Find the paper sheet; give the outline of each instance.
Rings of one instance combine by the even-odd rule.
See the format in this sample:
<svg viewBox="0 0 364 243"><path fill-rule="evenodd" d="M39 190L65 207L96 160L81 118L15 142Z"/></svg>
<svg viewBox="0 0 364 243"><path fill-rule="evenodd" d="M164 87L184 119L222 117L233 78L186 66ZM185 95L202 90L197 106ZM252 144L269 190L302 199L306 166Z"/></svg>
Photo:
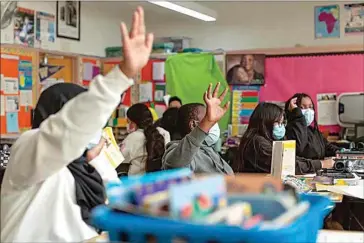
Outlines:
<svg viewBox="0 0 364 243"><path fill-rule="evenodd" d="M336 193L353 197L357 198L364 199L364 189L363 191L364 185L364 180L360 180L358 185L356 186L336 186L338 185L332 186L324 186L325 190Z"/></svg>
<svg viewBox="0 0 364 243"><path fill-rule="evenodd" d="M83 64L83 80L91 81L92 80L93 70L93 64L91 63L87 63L87 62Z"/></svg>
<svg viewBox="0 0 364 243"><path fill-rule="evenodd" d="M64 83L64 80L62 79L49 78L45 80L42 83L42 87L41 92L42 92L49 87L55 84L60 83Z"/></svg>
<svg viewBox="0 0 364 243"><path fill-rule="evenodd" d="M5 83L4 76L3 74L0 74L0 91L3 91L5 87Z"/></svg>
<svg viewBox="0 0 364 243"><path fill-rule="evenodd" d="M0 115L3 116L5 115L5 99L3 95L0 95Z"/></svg>
<svg viewBox="0 0 364 243"><path fill-rule="evenodd" d="M4 77L4 94L17 94L19 90L19 82L18 78Z"/></svg>
<svg viewBox="0 0 364 243"><path fill-rule="evenodd" d="M93 66L92 78L93 78L98 75L100 74L100 67L96 66Z"/></svg>
<svg viewBox="0 0 364 243"><path fill-rule="evenodd" d="M164 105L155 105L155 110L158 116L159 117L161 118L162 117L164 112L165 112L167 107Z"/></svg>
<svg viewBox="0 0 364 243"><path fill-rule="evenodd" d="M19 131L18 117L18 113L16 112L9 112L7 113L6 114L6 121L7 133L18 133Z"/></svg>
<svg viewBox="0 0 364 243"><path fill-rule="evenodd" d="M156 81L164 81L165 69L165 63L163 62L154 62L153 65L153 80Z"/></svg>
<svg viewBox="0 0 364 243"><path fill-rule="evenodd" d="M143 83L139 84L139 102L146 102L153 101L153 84L150 82L145 82L147 83Z"/></svg>
<svg viewBox="0 0 364 243"><path fill-rule="evenodd" d="M337 125L338 123L337 121L338 113L336 105L337 105L336 100L336 95L335 93L331 93L329 94L317 94L317 101L318 105L317 109L318 115L317 113L318 120L318 124L321 125Z"/></svg>
<svg viewBox="0 0 364 243"><path fill-rule="evenodd" d="M316 243L335 243L339 242L346 243L360 243L364 242L364 232L341 231L327 230L320 230L317 239Z"/></svg>
<svg viewBox="0 0 364 243"><path fill-rule="evenodd" d="M32 106L32 90L20 90L20 106Z"/></svg>
<svg viewBox="0 0 364 243"><path fill-rule="evenodd" d="M6 108L6 112L17 112L19 109L19 96L6 96L5 98Z"/></svg>
<svg viewBox="0 0 364 243"><path fill-rule="evenodd" d="M164 101L166 106L170 105L169 104L169 99L172 97L169 95L165 95L163 98Z"/></svg>

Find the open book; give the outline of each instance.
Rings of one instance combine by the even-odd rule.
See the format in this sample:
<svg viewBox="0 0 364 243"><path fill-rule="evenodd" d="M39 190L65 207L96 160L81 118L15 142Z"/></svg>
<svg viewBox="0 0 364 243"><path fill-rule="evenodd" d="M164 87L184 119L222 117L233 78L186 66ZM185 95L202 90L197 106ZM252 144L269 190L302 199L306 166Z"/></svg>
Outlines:
<svg viewBox="0 0 364 243"><path fill-rule="evenodd" d="M105 145L101 153L103 153L108 160L111 165L116 169L125 159L121 152L119 147L114 137L113 132L111 127L105 127L103 131L102 137L106 140Z"/></svg>

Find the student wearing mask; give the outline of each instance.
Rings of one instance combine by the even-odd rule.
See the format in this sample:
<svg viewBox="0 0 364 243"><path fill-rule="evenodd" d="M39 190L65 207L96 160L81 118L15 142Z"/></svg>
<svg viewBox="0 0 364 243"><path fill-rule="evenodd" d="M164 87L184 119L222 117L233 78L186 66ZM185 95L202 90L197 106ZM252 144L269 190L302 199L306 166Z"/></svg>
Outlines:
<svg viewBox="0 0 364 243"><path fill-rule="evenodd" d="M97 149L87 149L88 145L99 135L110 116L119 103L121 94L133 84L132 78L148 61L153 41L153 35L145 36L144 14L142 9L138 8L134 15L132 28L129 35L123 22L121 26L123 45L124 61L105 76L99 75L93 79L87 92L76 85L64 84L51 87L42 93L35 110L33 125L33 129L22 134L12 147L10 160L6 170L1 190L1 242L82 242L98 235L96 230L90 225L89 216L92 208L105 202L105 193L102 186L102 175L90 166L91 161L96 160L103 145L99 143Z"/></svg>
<svg viewBox="0 0 364 243"><path fill-rule="evenodd" d="M183 105L178 112L178 125L182 139L179 141L173 141L167 145L166 151L163 157L163 167L164 169L188 167L196 173L211 173L234 174L231 168L212 147L207 145L206 140L216 143L218 138L221 135L216 133L216 129L212 129L215 125L223 116L229 107L229 102L223 107L220 106L227 92L227 88L219 97L218 94L220 84L218 84L212 94L211 91L211 84L204 96L206 107L202 104L194 103Z"/></svg>
<svg viewBox="0 0 364 243"><path fill-rule="evenodd" d="M288 139L296 140L296 151L297 155L308 159L323 160L327 157L334 157L339 148L329 143L323 136L319 130L317 122L315 118L315 108L311 98L308 94L300 93L295 95L286 102L285 109L287 117L287 130L286 135ZM324 160L324 162L332 167L335 162L331 159Z"/></svg>
<svg viewBox="0 0 364 243"><path fill-rule="evenodd" d="M182 101L179 97L175 96L174 96L170 98L168 102L169 106L170 109L172 107L179 108L182 106Z"/></svg>
<svg viewBox="0 0 364 243"><path fill-rule="evenodd" d="M135 104L129 108L127 112L128 126L128 131L129 135L124 139L121 145L121 151L126 160L122 162L130 164L128 175L142 174L160 170L162 166L161 162L165 149L165 144L170 141L170 136L168 132L159 127L156 128L153 124L153 120L151 112L145 104Z"/></svg>
<svg viewBox="0 0 364 243"><path fill-rule="evenodd" d="M271 103L260 103L255 109L250 118L248 127L241 140L239 147L239 151L233 165L234 172L271 173L271 165L273 141L283 140L285 136L284 113L280 107ZM310 160L298 157L296 157L296 173L298 174L311 173L322 168L322 164L320 160Z"/></svg>

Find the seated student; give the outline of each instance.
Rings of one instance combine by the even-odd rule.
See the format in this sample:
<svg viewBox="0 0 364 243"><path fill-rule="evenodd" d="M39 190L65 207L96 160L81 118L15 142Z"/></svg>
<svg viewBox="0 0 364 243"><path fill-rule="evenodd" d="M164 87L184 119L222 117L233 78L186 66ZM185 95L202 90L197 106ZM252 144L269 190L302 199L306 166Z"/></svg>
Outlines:
<svg viewBox="0 0 364 243"><path fill-rule="evenodd" d="M334 157L339 148L329 143L323 136L319 130L317 122L315 118L315 107L309 95L302 93L299 94L296 94L286 102L285 109L287 117L287 131L286 133L287 139L296 140L296 151L297 155L308 159L323 160L327 157ZM329 159L325 161L333 165L334 161Z"/></svg>
<svg viewBox="0 0 364 243"><path fill-rule="evenodd" d="M144 14L142 8L134 13L133 27L129 35L124 23L121 27L123 44L124 61L105 76L99 75L93 79L87 91L80 87L73 84L57 84L42 93L34 113L33 129L22 134L12 147L10 159L6 169L1 191L1 242L82 242L98 235L97 231L92 227L89 220L90 212L94 207L105 202L105 194L101 176L88 162L97 158L99 151L88 150L87 146L102 130L107 121L119 103L121 94L129 88L133 83L131 79L148 61L153 41L153 35L145 36Z"/></svg>
<svg viewBox="0 0 364 243"><path fill-rule="evenodd" d="M229 107L229 102L223 107L220 106L227 92L227 89L218 98L218 92L220 85L219 83L211 95L211 84L204 96L206 107L203 104L195 103L183 105L179 110L178 115L178 125L180 134L182 138L180 141L173 141L167 145L166 151L163 157L163 168L165 169L187 167L191 168L191 170L197 173L215 173L234 174L231 168L212 147L206 145L204 141L208 138L212 128L223 116Z"/></svg>
<svg viewBox="0 0 364 243"><path fill-rule="evenodd" d="M161 162L165 149L165 145L170 141L170 136L168 132L159 127L156 128L153 124L153 120L151 112L145 104L136 104L127 109L128 129L129 135L124 139L121 145L121 151L125 159L124 163L130 164L128 175L132 175L161 170L162 165Z"/></svg>
<svg viewBox="0 0 364 243"><path fill-rule="evenodd" d="M235 172L271 173L271 169L272 151L273 141L284 139L285 134L284 117L284 111L278 106L271 103L260 103L253 112L250 118L248 128L241 139L237 156L233 164L234 173ZM311 173L327 165L319 160L312 160L296 157L296 174Z"/></svg>
<svg viewBox="0 0 364 243"><path fill-rule="evenodd" d="M164 112L162 117L160 120L159 126L169 132L170 136L172 141L180 139L180 135L179 135L177 123L178 117L178 111L179 109L175 107L170 107L172 108L169 108Z"/></svg>
<svg viewBox="0 0 364 243"><path fill-rule="evenodd" d="M174 96L170 98L168 102L169 106L169 108L173 107L180 108L182 105L182 101L179 97L175 96Z"/></svg>

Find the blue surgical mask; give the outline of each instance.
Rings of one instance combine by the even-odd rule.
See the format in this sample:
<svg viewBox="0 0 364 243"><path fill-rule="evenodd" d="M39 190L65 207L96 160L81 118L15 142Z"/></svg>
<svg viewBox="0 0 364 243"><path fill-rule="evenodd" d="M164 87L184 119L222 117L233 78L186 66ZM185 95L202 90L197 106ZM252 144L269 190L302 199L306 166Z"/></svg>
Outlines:
<svg viewBox="0 0 364 243"><path fill-rule="evenodd" d="M284 125L280 124L282 125L274 125L273 130L273 138L277 140L280 140L284 138L286 130Z"/></svg>
<svg viewBox="0 0 364 243"><path fill-rule="evenodd" d="M91 149L99 144L100 141L102 137L102 132L98 132L95 137L91 140L87 146L87 149Z"/></svg>
<svg viewBox="0 0 364 243"><path fill-rule="evenodd" d="M205 137L205 141L208 146L212 146L212 145L216 144L220 137L220 129L218 124L216 123L209 131L209 132L206 138Z"/></svg>
<svg viewBox="0 0 364 243"><path fill-rule="evenodd" d="M302 113L304 116L306 121L306 125L309 126L311 125L314 120L315 114L314 110L312 109L301 109Z"/></svg>

